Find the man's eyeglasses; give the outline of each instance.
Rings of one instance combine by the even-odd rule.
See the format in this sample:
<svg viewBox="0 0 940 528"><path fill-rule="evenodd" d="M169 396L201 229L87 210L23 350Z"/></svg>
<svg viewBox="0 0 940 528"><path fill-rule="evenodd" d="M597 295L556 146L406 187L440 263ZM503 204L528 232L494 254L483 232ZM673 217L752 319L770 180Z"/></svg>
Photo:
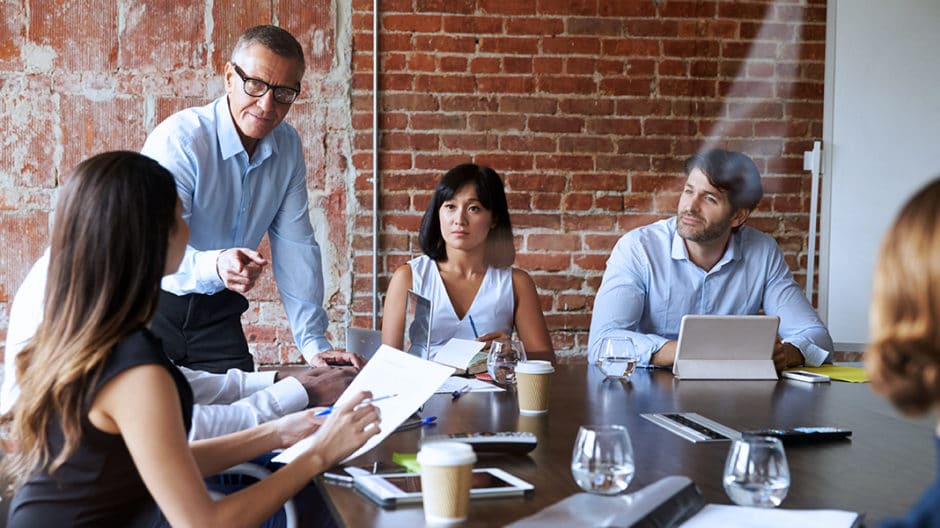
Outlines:
<svg viewBox="0 0 940 528"><path fill-rule="evenodd" d="M243 89L246 94L253 97L263 97L269 90L273 90L273 97L276 102L283 104L290 104L294 102L299 94L299 90L291 87L283 86L273 86L262 80L248 77L245 74L238 65L232 63L236 73L243 82Z"/></svg>

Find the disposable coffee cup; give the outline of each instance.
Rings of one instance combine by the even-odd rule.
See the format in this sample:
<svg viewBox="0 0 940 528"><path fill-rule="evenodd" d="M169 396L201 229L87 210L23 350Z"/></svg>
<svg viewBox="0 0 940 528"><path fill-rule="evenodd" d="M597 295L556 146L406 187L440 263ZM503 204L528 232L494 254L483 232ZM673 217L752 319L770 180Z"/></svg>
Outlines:
<svg viewBox="0 0 940 528"><path fill-rule="evenodd" d="M551 376L554 372L554 368L549 361L533 360L519 363L516 367L516 380L520 414L525 415L537 415L547 413L549 408L551 381Z"/></svg>
<svg viewBox="0 0 940 528"><path fill-rule="evenodd" d="M441 441L423 444L417 455L417 461L421 467L421 482L425 519L427 523L437 525L458 523L467 519L473 465L477 459L472 447L466 443Z"/></svg>

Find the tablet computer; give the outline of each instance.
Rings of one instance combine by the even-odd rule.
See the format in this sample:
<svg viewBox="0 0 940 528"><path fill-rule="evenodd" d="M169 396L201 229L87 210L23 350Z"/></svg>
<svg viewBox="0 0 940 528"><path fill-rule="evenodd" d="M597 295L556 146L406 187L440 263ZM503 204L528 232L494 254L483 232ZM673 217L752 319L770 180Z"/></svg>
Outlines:
<svg viewBox="0 0 940 528"><path fill-rule="evenodd" d="M406 298L405 324L403 346L402 350L410 354L423 359L429 359L431 336L432 317L433 313L431 301L425 297L412 290L408 290Z"/></svg>
<svg viewBox="0 0 940 528"><path fill-rule="evenodd" d="M779 317L762 315L687 315L682 318L673 370L674 375L680 379L778 379L772 357L779 324Z"/></svg>
<svg viewBox="0 0 940 528"><path fill-rule="evenodd" d="M398 504L419 503L422 499L420 474L412 473L394 473L357 476L354 479L354 487L372 500L384 507L393 507ZM473 470L470 494L471 499L494 497L519 496L530 492L534 489L533 485L497 468L480 468Z"/></svg>

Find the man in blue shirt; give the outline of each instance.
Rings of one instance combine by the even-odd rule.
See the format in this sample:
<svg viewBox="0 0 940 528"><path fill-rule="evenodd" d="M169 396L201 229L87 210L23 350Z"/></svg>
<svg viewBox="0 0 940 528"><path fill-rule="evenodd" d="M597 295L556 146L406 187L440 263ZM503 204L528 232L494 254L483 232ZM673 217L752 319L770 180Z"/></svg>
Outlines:
<svg viewBox="0 0 940 528"><path fill-rule="evenodd" d="M173 173L191 235L182 264L176 274L163 278L161 300L152 330L164 340L168 354L179 365L214 372L225 372L227 368L255 369L239 319L249 305L242 294L251 290L261 272L270 262L297 345L310 365L323 366L329 363L350 363L361 367L361 357L334 350L325 336L328 320L322 305L324 290L320 250L309 219L305 162L298 132L283 120L299 93L305 67L303 49L289 32L275 26L257 26L246 31L237 41L224 73L226 94L207 106L186 109L167 118L150 133L141 152L155 159ZM267 231L272 253L270 260L255 250Z"/></svg>
<svg viewBox="0 0 940 528"><path fill-rule="evenodd" d="M772 356L777 370L800 365L818 366L828 360L833 347L831 337L795 281L774 238L743 225L762 197L760 175L754 162L744 154L715 149L691 156L685 165L686 182L679 200L677 216L627 232L617 243L610 258L594 305L589 338L589 360L596 361L602 337L629 336L634 342L642 365L670 366L674 361L681 318L687 314L741 315L763 313L780 316L779 336Z"/></svg>

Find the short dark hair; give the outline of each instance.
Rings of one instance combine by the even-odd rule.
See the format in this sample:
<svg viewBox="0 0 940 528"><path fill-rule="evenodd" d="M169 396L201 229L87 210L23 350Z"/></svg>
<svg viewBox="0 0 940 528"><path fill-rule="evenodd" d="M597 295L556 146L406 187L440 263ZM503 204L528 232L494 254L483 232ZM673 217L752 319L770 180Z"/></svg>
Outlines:
<svg viewBox="0 0 940 528"><path fill-rule="evenodd" d="M248 29L240 36L232 51L231 60L235 63L236 55L244 49L256 44L261 45L279 56L296 60L301 66L301 71L305 70L305 62L303 49L300 43L287 31L282 28L271 25L259 25Z"/></svg>
<svg viewBox="0 0 940 528"><path fill-rule="evenodd" d="M755 208L761 199L763 194L759 171L753 160L743 153L718 149L712 149L697 153L686 160L684 170L686 177L696 168L703 172L711 185L725 192L734 210L746 209L751 210Z"/></svg>
<svg viewBox="0 0 940 528"><path fill-rule="evenodd" d="M511 266L516 258L510 218L503 183L499 175L491 168L468 163L456 166L443 175L436 188L422 221L419 237L420 246L423 252L435 261L447 261L446 247L441 232L439 211L444 202L452 198L464 184L473 183L477 196L483 207L492 213L495 226L490 230L486 242L485 262L490 266L501 268Z"/></svg>

